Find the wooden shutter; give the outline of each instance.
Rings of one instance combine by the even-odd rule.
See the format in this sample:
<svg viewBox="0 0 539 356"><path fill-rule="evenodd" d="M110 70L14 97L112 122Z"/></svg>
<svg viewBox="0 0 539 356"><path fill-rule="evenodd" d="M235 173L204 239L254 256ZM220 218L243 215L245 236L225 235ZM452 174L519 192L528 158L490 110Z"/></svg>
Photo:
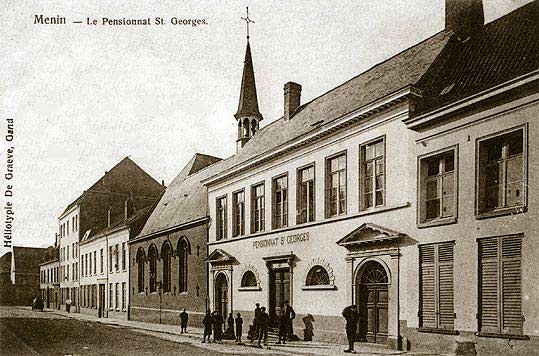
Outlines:
<svg viewBox="0 0 539 356"><path fill-rule="evenodd" d="M521 272L522 236L503 236L479 240L481 273L480 280L480 309L481 313L480 326L481 332L513 334L522 334Z"/></svg>
<svg viewBox="0 0 539 356"><path fill-rule="evenodd" d="M453 281L454 245L453 241L444 243L420 246L421 276L421 294L420 303L421 325L423 327L440 328L453 330L454 326L454 285Z"/></svg>
<svg viewBox="0 0 539 356"><path fill-rule="evenodd" d="M498 265L498 238L490 238L488 239L479 240L480 266L480 332L495 333L499 332L498 288L498 276L499 272Z"/></svg>
<svg viewBox="0 0 539 356"><path fill-rule="evenodd" d="M420 326L427 328L436 328L436 295L435 260L435 245L422 245L420 248L420 271L421 275L420 280Z"/></svg>
<svg viewBox="0 0 539 356"><path fill-rule="evenodd" d="M438 296L438 303L439 327L441 328L453 330L455 317L454 310L454 281L453 276L454 254L454 242L449 242L437 245L438 251L437 255L438 259L438 285L439 289Z"/></svg>
<svg viewBox="0 0 539 356"><path fill-rule="evenodd" d="M521 260L522 240L520 236L506 236L501 238L501 242L502 250L501 257L502 272L501 276L502 280L501 286L502 294L502 317L501 321L502 333L517 334L522 334L522 314L521 291Z"/></svg>

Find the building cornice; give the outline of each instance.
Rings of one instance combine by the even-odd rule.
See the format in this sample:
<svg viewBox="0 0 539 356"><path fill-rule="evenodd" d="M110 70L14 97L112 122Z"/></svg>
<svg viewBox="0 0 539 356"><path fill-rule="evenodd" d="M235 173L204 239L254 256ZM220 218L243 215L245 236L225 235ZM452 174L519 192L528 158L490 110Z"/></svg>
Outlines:
<svg viewBox="0 0 539 356"><path fill-rule="evenodd" d="M138 242L163 235L169 234L179 230L187 228L205 223L209 219L206 215L205 217L197 219L165 229L154 232L144 235L140 235L128 241L128 244L130 244Z"/></svg>
<svg viewBox="0 0 539 356"><path fill-rule="evenodd" d="M403 120L409 129L414 130L434 122L452 113L477 103L504 93L532 83L539 80L539 69L492 87L483 91L465 98L416 116L412 116Z"/></svg>

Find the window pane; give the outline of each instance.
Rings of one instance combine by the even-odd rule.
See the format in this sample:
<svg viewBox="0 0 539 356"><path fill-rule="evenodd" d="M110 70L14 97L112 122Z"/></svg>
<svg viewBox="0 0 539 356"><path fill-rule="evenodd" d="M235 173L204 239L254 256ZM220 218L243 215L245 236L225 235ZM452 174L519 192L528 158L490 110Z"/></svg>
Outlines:
<svg viewBox="0 0 539 356"><path fill-rule="evenodd" d="M440 206L440 202L437 198L436 200L431 200L426 202L426 210L427 208L426 214L426 218L429 219L433 219L439 217Z"/></svg>
<svg viewBox="0 0 539 356"><path fill-rule="evenodd" d="M435 176L439 174L439 157L433 157L435 158L431 158L427 159L427 174L430 178L430 176Z"/></svg>
<svg viewBox="0 0 539 356"><path fill-rule="evenodd" d="M375 145L375 151L376 157L380 157L384 155L384 144L382 140Z"/></svg>
<svg viewBox="0 0 539 356"><path fill-rule="evenodd" d="M455 153L451 152L447 154L446 154L444 158L444 165L445 165L444 169L446 173L454 170L454 154Z"/></svg>
<svg viewBox="0 0 539 356"><path fill-rule="evenodd" d="M344 186L346 183L346 176L343 171L342 173L339 174L339 184L340 186Z"/></svg>
<svg viewBox="0 0 539 356"><path fill-rule="evenodd" d="M367 162L365 166L365 175L366 177L370 177L373 176L373 162Z"/></svg>
<svg viewBox="0 0 539 356"><path fill-rule="evenodd" d="M522 183L520 182L516 182L514 183L508 183L507 188L507 193L506 202L507 206L516 206L521 205L523 204Z"/></svg>
<svg viewBox="0 0 539 356"><path fill-rule="evenodd" d="M364 202L365 208L368 208L373 206L373 197L371 193L367 194L364 194Z"/></svg>
<svg viewBox="0 0 539 356"><path fill-rule="evenodd" d="M442 206L442 217L449 217L454 215L454 195L447 195L443 197Z"/></svg>
<svg viewBox="0 0 539 356"><path fill-rule="evenodd" d="M376 174L379 175L384 173L384 161L382 159L378 159L376 162Z"/></svg>
<svg viewBox="0 0 539 356"><path fill-rule="evenodd" d="M379 190L381 191L376 191L376 204L377 206L382 205L384 204L383 199L383 191Z"/></svg>
<svg viewBox="0 0 539 356"><path fill-rule="evenodd" d="M481 145L487 150L487 161L493 162L499 160L502 156L502 144L497 139L494 139L486 141Z"/></svg>
<svg viewBox="0 0 539 356"><path fill-rule="evenodd" d="M428 200L433 199L438 197L438 183L437 179L435 179L427 181L427 190L426 199Z"/></svg>
<svg viewBox="0 0 539 356"><path fill-rule="evenodd" d="M380 175L376 177L376 189L379 190L384 188L384 176L382 175Z"/></svg>
<svg viewBox="0 0 539 356"><path fill-rule="evenodd" d="M337 214L337 201L335 200L330 203L330 215L333 216Z"/></svg>
<svg viewBox="0 0 539 356"><path fill-rule="evenodd" d="M446 174L442 179L442 195L450 195L454 194L454 175L452 174Z"/></svg>
<svg viewBox="0 0 539 356"><path fill-rule="evenodd" d="M339 169L344 169L346 165L345 155L340 155L342 156L338 157L338 163Z"/></svg>
<svg viewBox="0 0 539 356"><path fill-rule="evenodd" d="M514 182L518 182L522 181L523 177L523 161L522 156L519 155L507 160L507 180L509 183Z"/></svg>
<svg viewBox="0 0 539 356"><path fill-rule="evenodd" d="M368 146L365 146L365 160L370 160L374 158L375 151L374 146L370 145L366 145Z"/></svg>
<svg viewBox="0 0 539 356"><path fill-rule="evenodd" d="M339 163L337 158L335 158L330 161L330 163L331 171L334 172L338 170L339 168Z"/></svg>
<svg viewBox="0 0 539 356"><path fill-rule="evenodd" d="M496 208L501 206L502 197L501 195L501 191L498 186L491 186L493 187L488 187L486 191L486 199L487 199L486 203L486 207L487 209L491 209Z"/></svg>
<svg viewBox="0 0 539 356"><path fill-rule="evenodd" d="M523 132L524 131L520 130L519 131L508 134L507 143L509 147L508 148L508 154L510 155L514 155L518 154L523 153Z"/></svg>
<svg viewBox="0 0 539 356"><path fill-rule="evenodd" d="M364 191L365 193L372 192L373 190L373 179L371 178L366 178L364 181Z"/></svg>

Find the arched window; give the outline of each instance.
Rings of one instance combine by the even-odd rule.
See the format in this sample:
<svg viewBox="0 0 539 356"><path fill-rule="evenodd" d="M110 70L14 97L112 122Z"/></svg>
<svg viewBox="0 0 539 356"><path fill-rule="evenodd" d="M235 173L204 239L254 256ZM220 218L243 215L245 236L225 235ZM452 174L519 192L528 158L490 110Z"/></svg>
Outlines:
<svg viewBox="0 0 539 356"><path fill-rule="evenodd" d="M179 280L178 284L179 288L178 289L179 293L187 292L188 276L188 256L190 252L189 245L188 241L183 237L178 244L177 252L179 265Z"/></svg>
<svg viewBox="0 0 539 356"><path fill-rule="evenodd" d="M171 262L172 250L169 242L165 242L162 248L161 254L163 265L163 271L162 282L163 292L170 292L171 288Z"/></svg>
<svg viewBox="0 0 539 356"><path fill-rule="evenodd" d="M145 255L144 248L140 247L137 252L136 258L138 274L138 291L139 293L144 292L144 271Z"/></svg>
<svg viewBox="0 0 539 356"><path fill-rule="evenodd" d="M307 274L306 285L310 286L319 285L328 285L330 284L330 280L329 275L325 268L319 265L314 265Z"/></svg>
<svg viewBox="0 0 539 356"><path fill-rule="evenodd" d="M243 275L241 281L241 287L256 287L257 285L257 280L255 274L251 271L246 271Z"/></svg>
<svg viewBox="0 0 539 356"><path fill-rule="evenodd" d="M150 292L156 292L157 288L157 279L156 281L157 273L157 249L155 245L151 245L149 251L148 255L149 263L149 284Z"/></svg>

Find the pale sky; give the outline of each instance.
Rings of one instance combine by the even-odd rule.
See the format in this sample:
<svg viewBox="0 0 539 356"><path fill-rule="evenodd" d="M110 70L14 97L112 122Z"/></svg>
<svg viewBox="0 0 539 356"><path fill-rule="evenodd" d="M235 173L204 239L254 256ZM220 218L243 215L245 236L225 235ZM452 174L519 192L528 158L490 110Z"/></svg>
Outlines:
<svg viewBox="0 0 539 356"><path fill-rule="evenodd" d="M201 152L225 158L235 153L236 123L233 115L237 108L245 46L245 5L250 8L252 53L263 127L282 115L284 82L295 81L303 86L302 103L309 101L385 59L442 30L444 26L444 0L311 1L152 1L20 1L4 0L0 5L1 20L0 25L0 124L2 128L0 159L0 172L6 170L6 117L15 120L14 207L13 245L43 247L53 243L59 216L63 209L125 156L129 156L152 176L168 185L195 152ZM86 25L86 18L152 18L163 17L167 25L146 27ZM531 0L483 0L488 23ZM67 26L33 25L35 14L67 17ZM169 24L172 17L183 19L206 19L208 24L194 27ZM2 190L6 183L2 173ZM2 209L2 231L5 216ZM84 24L72 24L79 19ZM0 254L7 252L2 246Z"/></svg>

